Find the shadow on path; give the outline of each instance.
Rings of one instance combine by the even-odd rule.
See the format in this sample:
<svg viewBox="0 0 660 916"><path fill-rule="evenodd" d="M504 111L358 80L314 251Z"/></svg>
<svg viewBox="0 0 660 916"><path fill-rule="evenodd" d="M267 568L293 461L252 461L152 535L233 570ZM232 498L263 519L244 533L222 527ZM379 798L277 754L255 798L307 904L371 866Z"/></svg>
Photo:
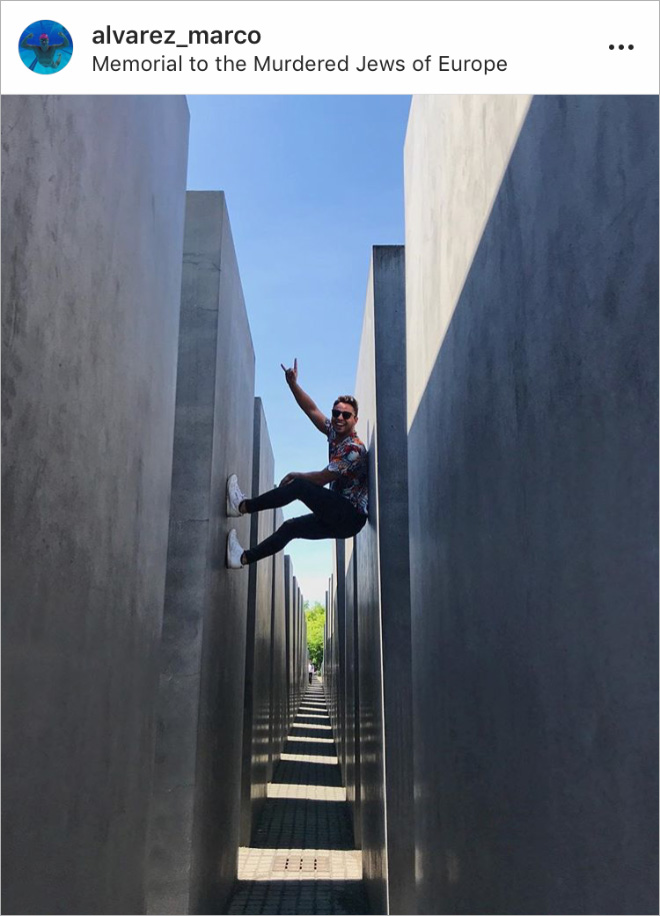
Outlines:
<svg viewBox="0 0 660 916"><path fill-rule="evenodd" d="M350 813L342 784L336 749L331 730L322 687L315 681L306 693L289 737L268 788L268 797L252 837L251 846L240 850L238 879L226 913L233 914L340 914L359 916L370 913L362 879L361 851L355 849Z"/></svg>

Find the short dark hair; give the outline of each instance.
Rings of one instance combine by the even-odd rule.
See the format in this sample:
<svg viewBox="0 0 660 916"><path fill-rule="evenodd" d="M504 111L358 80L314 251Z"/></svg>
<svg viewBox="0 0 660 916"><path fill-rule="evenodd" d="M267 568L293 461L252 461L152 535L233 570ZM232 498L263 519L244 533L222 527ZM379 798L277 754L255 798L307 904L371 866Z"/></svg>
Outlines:
<svg viewBox="0 0 660 916"><path fill-rule="evenodd" d="M355 416L358 417L358 402L353 396L347 395L337 397L333 405L333 409L338 403L346 403L353 406L355 412Z"/></svg>

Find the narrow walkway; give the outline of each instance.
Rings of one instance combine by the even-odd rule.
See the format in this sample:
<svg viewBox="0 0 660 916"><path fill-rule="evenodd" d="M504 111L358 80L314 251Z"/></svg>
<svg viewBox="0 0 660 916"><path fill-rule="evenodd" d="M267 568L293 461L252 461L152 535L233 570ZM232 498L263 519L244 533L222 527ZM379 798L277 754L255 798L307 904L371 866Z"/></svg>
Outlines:
<svg viewBox="0 0 660 916"><path fill-rule="evenodd" d="M369 913L362 881L361 851L354 849L353 831L323 691L316 679L306 693L268 790L268 796L249 848L240 848L238 882L227 912L231 914L345 914L356 916Z"/></svg>

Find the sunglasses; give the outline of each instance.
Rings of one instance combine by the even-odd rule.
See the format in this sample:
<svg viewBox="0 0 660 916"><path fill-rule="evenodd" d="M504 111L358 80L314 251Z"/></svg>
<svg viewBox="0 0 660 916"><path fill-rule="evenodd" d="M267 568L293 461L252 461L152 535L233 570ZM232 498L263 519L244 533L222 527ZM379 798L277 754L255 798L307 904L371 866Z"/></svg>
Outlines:
<svg viewBox="0 0 660 916"><path fill-rule="evenodd" d="M338 419L341 417L346 420L347 420L354 416L354 414L348 411L341 411L333 408L332 412L332 416L334 419Z"/></svg>

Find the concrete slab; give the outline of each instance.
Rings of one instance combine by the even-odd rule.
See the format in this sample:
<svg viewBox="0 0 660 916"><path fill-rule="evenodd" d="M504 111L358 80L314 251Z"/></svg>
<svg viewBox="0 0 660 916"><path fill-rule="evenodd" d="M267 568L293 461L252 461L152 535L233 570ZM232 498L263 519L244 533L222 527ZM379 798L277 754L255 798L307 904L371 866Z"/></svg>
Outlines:
<svg viewBox="0 0 660 916"><path fill-rule="evenodd" d="M188 124L188 110L182 97L7 96L2 99L3 540L3 911L21 913L143 912L145 903L145 848L152 765L170 495Z"/></svg>
<svg viewBox="0 0 660 916"><path fill-rule="evenodd" d="M333 577L334 595L333 622L335 638L334 650L335 656L333 660L336 666L334 698L336 739L339 761L344 781L346 780L346 670L347 663L346 646L346 621L345 540L341 539L334 542L333 561Z"/></svg>
<svg viewBox="0 0 660 916"><path fill-rule="evenodd" d="M502 110L503 100L429 98L413 105L406 144L406 240L409 367L421 360L425 378L409 375L409 469L418 913L446 912L649 913L657 911L657 773L647 766L657 750L657 190L658 99L622 97L535 97L498 183L485 165L493 150L481 124L489 123L506 144L519 127L519 114ZM465 233L458 217L484 198L493 201L482 232ZM434 318L438 311L451 317L443 331ZM455 151L479 148L467 161ZM447 286L442 277L464 277Z"/></svg>
<svg viewBox="0 0 660 916"><path fill-rule="evenodd" d="M345 745L344 768L347 797L351 807L357 841L360 831L358 807L359 809L359 779L357 771L359 767L359 726L356 731L356 724L359 720L359 675L358 632L356 558L355 539L351 538L345 541L345 656L348 661L344 673L345 694L344 715Z"/></svg>
<svg viewBox="0 0 660 916"><path fill-rule="evenodd" d="M269 774L269 782L272 777L273 769L278 760L289 730L287 718L288 706L288 693L286 651L286 623L284 554L280 552L273 557L273 572L271 614L270 686L270 703ZM274 512L274 531L283 524L284 518L281 508Z"/></svg>
<svg viewBox="0 0 660 916"><path fill-rule="evenodd" d="M286 670L287 692L287 734L295 716L295 706L293 680L294 676L294 657L293 653L294 635L293 581L293 573L291 557L285 554L284 559L284 575L286 631Z"/></svg>
<svg viewBox="0 0 660 916"><path fill-rule="evenodd" d="M273 585L273 556L248 566L248 595L243 738L241 805L241 845L249 845L253 828L266 796L270 750L270 732L271 628ZM254 443L251 496L262 494L274 487L274 459L261 398L254 399ZM275 516L273 509L251 515L250 546L255 546L273 533Z"/></svg>
<svg viewBox="0 0 660 916"><path fill-rule="evenodd" d="M221 192L192 192L187 194L182 287L168 569L161 651L161 682L150 836L149 913L207 912L224 904L236 875L239 832L239 804L248 576L225 569L225 543L228 530L234 526L246 543L250 520L225 517L225 487L228 474L244 470L245 456L251 454L253 430L254 355L225 200Z"/></svg>
<svg viewBox="0 0 660 916"><path fill-rule="evenodd" d="M359 411L358 431L369 450L369 524L354 538L356 552L345 579L354 578L357 597L354 628L347 641L359 652L357 664L347 658L346 671L357 666L359 678L344 713L348 723L358 694L360 793L359 819L366 886L375 912L415 913L414 876L414 825L410 579L408 548L408 512L405 317L405 267L403 246L375 246L372 253L356 382Z"/></svg>

